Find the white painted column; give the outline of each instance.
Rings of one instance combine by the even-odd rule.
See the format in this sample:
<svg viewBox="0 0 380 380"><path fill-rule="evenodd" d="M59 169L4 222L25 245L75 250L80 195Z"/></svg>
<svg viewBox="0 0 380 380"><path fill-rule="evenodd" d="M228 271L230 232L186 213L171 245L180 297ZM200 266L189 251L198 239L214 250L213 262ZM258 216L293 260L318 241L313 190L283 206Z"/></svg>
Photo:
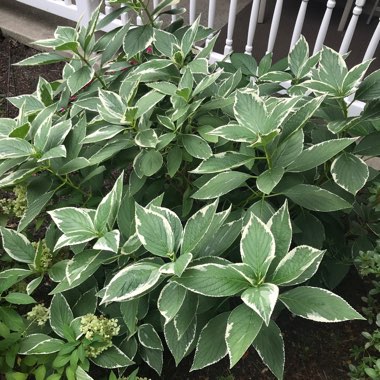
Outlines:
<svg viewBox="0 0 380 380"><path fill-rule="evenodd" d="M273 51L273 50L277 35L280 22L281 18L283 4L283 0L277 0L276 3L273 15L270 31L268 40L268 44L266 53L274 52Z"/></svg>
<svg viewBox="0 0 380 380"><path fill-rule="evenodd" d="M251 55L252 54L253 46L253 41L257 24L258 20L259 10L260 4L260 0L253 0L252 6L251 9L251 13L249 22L249 26L247 38L247 41L245 49L245 54Z"/></svg>
<svg viewBox="0 0 380 380"><path fill-rule="evenodd" d="M364 4L365 4L366 0L356 0L354 9L353 10L353 14L350 21L343 39L341 46L339 50L339 53L344 54L348 52L353 35L355 31L358 20L359 17L362 12Z"/></svg>
<svg viewBox="0 0 380 380"><path fill-rule="evenodd" d="M190 25L193 24L196 18L196 0L190 0L189 13L189 21Z"/></svg>
<svg viewBox="0 0 380 380"><path fill-rule="evenodd" d="M86 25L90 22L91 15L95 10L99 4L99 0L76 0L76 3L78 11L78 19L80 20L80 24L82 25Z"/></svg>
<svg viewBox="0 0 380 380"><path fill-rule="evenodd" d="M214 27L215 18L216 10L216 0L209 0L208 17L208 27L213 29ZM206 40L206 47L210 41L212 37L213 36L209 36Z"/></svg>
<svg viewBox="0 0 380 380"><path fill-rule="evenodd" d="M232 51L233 36L236 17L237 9L237 0L231 0L230 3L228 21L227 33L227 37L225 46L224 51L224 55L230 54Z"/></svg>
<svg viewBox="0 0 380 380"><path fill-rule="evenodd" d="M321 49L323 44L324 44L325 39L329 26L333 10L336 4L336 0L328 0L327 2L326 9L320 28L318 34L315 44L313 54L317 53Z"/></svg>
<svg viewBox="0 0 380 380"><path fill-rule="evenodd" d="M291 50L298 40L300 38L306 14L308 3L309 0L302 0L295 24L291 41L290 48L289 50Z"/></svg>
<svg viewBox="0 0 380 380"><path fill-rule="evenodd" d="M376 29L371 39L365 54L363 58L363 61L369 60L369 59L373 58L377 48L379 44L380 38L380 18Z"/></svg>

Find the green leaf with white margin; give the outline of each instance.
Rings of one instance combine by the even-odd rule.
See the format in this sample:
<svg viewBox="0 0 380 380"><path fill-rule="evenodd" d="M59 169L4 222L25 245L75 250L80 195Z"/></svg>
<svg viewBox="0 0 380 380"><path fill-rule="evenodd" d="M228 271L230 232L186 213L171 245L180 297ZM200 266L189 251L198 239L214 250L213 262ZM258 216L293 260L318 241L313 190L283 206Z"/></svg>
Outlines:
<svg viewBox="0 0 380 380"><path fill-rule="evenodd" d="M361 159L354 155L350 153L345 152L334 160L331 166L330 170L335 183L341 187L345 190L355 195L365 184L368 179L369 175L369 170L367 164Z"/></svg>
<svg viewBox="0 0 380 380"><path fill-rule="evenodd" d="M37 333L29 335L22 339L18 353L23 355L44 354L49 354L57 352L61 349L65 342L59 339L52 338L45 334Z"/></svg>
<svg viewBox="0 0 380 380"><path fill-rule="evenodd" d="M14 292L9 292L4 298L4 300L11 304L20 305L28 305L37 302L29 295L24 293Z"/></svg>
<svg viewBox="0 0 380 380"><path fill-rule="evenodd" d="M212 203L205 206L190 217L187 222L184 229L183 234L183 240L181 248L181 255L193 251L195 247L199 244L202 239L206 234L212 223L218 204L217 200Z"/></svg>
<svg viewBox="0 0 380 380"><path fill-rule="evenodd" d="M150 110L166 96L166 95L161 93L153 90L140 97L134 106L138 109L136 114L135 117L137 119Z"/></svg>
<svg viewBox="0 0 380 380"><path fill-rule="evenodd" d="M245 304L253 310L260 316L267 326L268 326L272 314L278 298L279 293L279 289L276 285L268 283L263 283L256 287L251 287L246 290L242 293L241 298Z"/></svg>
<svg viewBox="0 0 380 380"><path fill-rule="evenodd" d="M165 323L170 322L176 315L180 309L184 301L186 294L186 289L180 286L173 282L169 282L161 291L160 295L157 302L157 307L161 314L165 319Z"/></svg>
<svg viewBox="0 0 380 380"><path fill-rule="evenodd" d="M318 250L314 248L305 245L303 246L299 246L290 251L279 263L273 274L269 280L275 284L285 286L290 284L288 283L294 284L294 280L298 278L316 262L321 260L325 251Z"/></svg>
<svg viewBox="0 0 380 380"><path fill-rule="evenodd" d="M165 264L161 266L160 271L161 273L169 275L175 275L180 278L182 274L191 262L193 258L193 256L191 253L187 253L180 256L174 261Z"/></svg>
<svg viewBox="0 0 380 380"><path fill-rule="evenodd" d="M254 161L254 157L247 156L247 155L232 151L216 154L203 161L198 167L191 171L191 173L200 174L210 174L222 172L242 166L248 164L252 161Z"/></svg>
<svg viewBox="0 0 380 380"><path fill-rule="evenodd" d="M147 129L137 133L135 137L135 143L139 146L145 148L155 148L158 142L158 137L156 133L153 129Z"/></svg>
<svg viewBox="0 0 380 380"><path fill-rule="evenodd" d="M0 139L0 159L8 159L13 158L28 157L34 153L33 146L27 141L20 138L16 138L6 137Z"/></svg>
<svg viewBox="0 0 380 380"><path fill-rule="evenodd" d="M158 334L154 328L151 324L146 323L139 326L138 331L138 337L139 341L144 347L163 351L163 346L160 338Z"/></svg>
<svg viewBox="0 0 380 380"><path fill-rule="evenodd" d="M265 104L262 98L254 91L250 90L251 91L237 91L235 96L234 111L235 116L239 124L255 133L256 135L261 134L266 134L271 131L265 128L266 123L267 125L268 113Z"/></svg>
<svg viewBox="0 0 380 380"><path fill-rule="evenodd" d="M288 61L289 67L292 72L296 78L301 78L301 74L303 70L302 70L309 57L309 47L305 39L302 35L297 42L292 48L289 54Z"/></svg>
<svg viewBox="0 0 380 380"><path fill-rule="evenodd" d="M263 326L260 331L253 343L253 346L265 364L276 377L278 380L282 380L283 378L285 359L285 351L283 338L281 332L279 328L274 321L270 321L269 326Z"/></svg>
<svg viewBox="0 0 380 380"><path fill-rule="evenodd" d="M140 52L144 50L149 47L154 40L153 32L153 28L149 25L139 26L133 29L130 29L126 35L123 42L123 46L125 54L126 54L125 59L128 60L133 57Z"/></svg>
<svg viewBox="0 0 380 380"><path fill-rule="evenodd" d="M227 140L232 141L239 142L252 143L256 141L258 137L256 133L255 133L250 129L235 123L230 123L230 124L223 126L217 128L207 133L211 135L221 137Z"/></svg>
<svg viewBox="0 0 380 380"><path fill-rule="evenodd" d="M119 230L114 230L106 233L100 238L97 241L93 247L94 249L99 250L103 250L110 251L116 253L118 252L120 241L120 234Z"/></svg>
<svg viewBox="0 0 380 380"><path fill-rule="evenodd" d="M117 217L118 212L120 207L122 197L124 170L115 182L113 187L111 191L104 197L98 206L95 215L94 219L94 223L95 227L98 232L103 233L108 230L106 228L112 229Z"/></svg>
<svg viewBox="0 0 380 380"><path fill-rule="evenodd" d="M157 350L148 348L141 346L139 348L139 352L142 359L144 361L152 368L156 371L158 375L161 375L163 364L163 353L161 350Z"/></svg>
<svg viewBox="0 0 380 380"><path fill-rule="evenodd" d="M46 52L48 53L39 53L25 59L19 62L14 64L14 65L21 66L37 66L41 65L50 64L67 60L67 58L62 56L62 55L51 52Z"/></svg>
<svg viewBox="0 0 380 380"><path fill-rule="evenodd" d="M87 66L83 66L78 70L71 74L67 81L67 85L68 85L71 95L75 94L81 89L89 82L90 82L94 73L93 69Z"/></svg>
<svg viewBox="0 0 380 380"><path fill-rule="evenodd" d="M185 149L191 156L200 159L207 159L212 156L212 151L210 147L206 141L200 137L196 135L182 135L182 142Z"/></svg>
<svg viewBox="0 0 380 380"><path fill-rule="evenodd" d="M184 300L178 312L175 316L173 320L176 333L178 339L181 339L186 333L189 328L193 323L195 318L196 318L199 305L199 299L198 295L191 292L187 292Z"/></svg>
<svg viewBox="0 0 380 380"><path fill-rule="evenodd" d="M185 333L179 338L173 321L166 323L164 327L164 332L165 338L167 345L175 360L177 367L180 362L191 350L196 336L197 318L195 315Z"/></svg>
<svg viewBox="0 0 380 380"><path fill-rule="evenodd" d="M319 322L338 322L356 319L364 320L366 319L356 311L344 300L342 298L327 290L319 288L306 286L301 286L281 294L280 299L283 304L289 309L291 313L304 318Z"/></svg>
<svg viewBox="0 0 380 380"><path fill-rule="evenodd" d="M227 172L223 172L218 174L212 178L202 186L199 190L194 193L191 197L195 199L213 199L219 197L228 193L238 188L243 186L247 180L251 178L251 175L245 173L233 171L229 171Z"/></svg>
<svg viewBox="0 0 380 380"><path fill-rule="evenodd" d="M174 235L174 252L177 252L181 244L182 240L183 233L183 229L181 221L177 215L177 214L172 211L169 209L160 207L153 205L149 207L152 211L156 212L166 218L166 219L169 223Z"/></svg>
<svg viewBox="0 0 380 380"><path fill-rule="evenodd" d="M256 280L262 280L265 276L271 263L275 256L275 240L273 235L268 226L265 224L251 212L248 223L243 228L240 246L240 250L243 263L245 263L251 266L256 276Z"/></svg>
<svg viewBox="0 0 380 380"><path fill-rule="evenodd" d="M274 167L270 169L269 169L262 173L258 176L256 184L258 189L265 194L270 194L275 186L279 183L283 176L285 171L282 167Z"/></svg>
<svg viewBox="0 0 380 380"><path fill-rule="evenodd" d="M295 172L301 172L313 169L330 159L350 145L356 141L356 138L342 138L340 139L335 139L322 142L323 143L316 144L304 150L296 159L296 160L287 167L286 171Z"/></svg>
<svg viewBox="0 0 380 380"><path fill-rule="evenodd" d="M198 18L192 23L191 27L187 29L187 30L183 36L181 42L181 50L183 54L185 58L190 51L195 41L198 30L200 20L200 16L198 16Z"/></svg>
<svg viewBox="0 0 380 380"><path fill-rule="evenodd" d="M230 368L232 368L241 358L253 342L262 327L263 322L256 312L255 312L249 307L244 304L242 304L233 309L229 316L228 320L225 339L226 341L228 353L230 360Z"/></svg>
<svg viewBox="0 0 380 380"><path fill-rule="evenodd" d="M76 377L77 380L95 380L89 375L88 375L86 371L80 366L78 366L75 373Z"/></svg>
<svg viewBox="0 0 380 380"><path fill-rule="evenodd" d="M163 164L163 158L160 152L152 149L147 150L143 150L136 156L133 164L136 172L141 179L144 176L150 177L159 171Z"/></svg>
<svg viewBox="0 0 380 380"><path fill-rule="evenodd" d="M141 242L146 250L157 256L167 257L169 255L174 253L174 249L175 237L169 222L164 216L152 210L142 207L136 203L135 206L135 211L136 231Z"/></svg>
<svg viewBox="0 0 380 380"><path fill-rule="evenodd" d="M65 331L70 324L74 318L73 314L69 305L65 297L61 294L55 294L52 299L50 306L49 318L50 324L54 332L58 335L64 338L65 336Z"/></svg>
<svg viewBox="0 0 380 380"><path fill-rule="evenodd" d="M335 194L331 192L318 187L313 185L303 184L299 184L282 192L295 203L310 210L322 212L326 212L335 211L343 209L347 209L352 207L352 205L342 198Z"/></svg>
<svg viewBox="0 0 380 380"><path fill-rule="evenodd" d="M13 230L7 229L3 227L0 227L1 234L3 239L3 248L10 257L16 261L29 264L33 264L35 254L35 250L32 245L29 241L24 235Z"/></svg>
<svg viewBox="0 0 380 380"><path fill-rule="evenodd" d="M104 127L102 127L86 136L81 142L83 144L89 144L98 142L110 139L118 134L124 130L124 127L120 125L108 125Z"/></svg>
<svg viewBox="0 0 380 380"><path fill-rule="evenodd" d="M102 352L94 358L89 359L98 366L102 368L112 369L113 368L124 368L135 363L129 359L118 347L113 345L106 350Z"/></svg>
<svg viewBox="0 0 380 380"><path fill-rule="evenodd" d="M271 217L267 224L271 231L273 235L275 242L275 255L270 266L269 272L273 272L273 271L284 256L288 253L289 249L292 239L292 227L289 213L287 199L279 210Z"/></svg>
<svg viewBox="0 0 380 380"><path fill-rule="evenodd" d="M229 313L222 313L212 319L205 325L200 334L195 353L191 371L201 369L217 362L226 356L227 352L227 346L225 341L225 337Z"/></svg>
<svg viewBox="0 0 380 380"><path fill-rule="evenodd" d="M67 153L66 148L64 145L59 145L49 150L40 157L37 162L43 162L43 161L52 159L57 158L66 158Z"/></svg>
<svg viewBox="0 0 380 380"><path fill-rule="evenodd" d="M182 286L191 291L205 296L216 297L225 297L234 295L238 293L252 285L247 279L246 277L232 267L226 265L214 264L205 264L189 268L184 272L180 278L173 278L172 281Z"/></svg>
<svg viewBox="0 0 380 380"><path fill-rule="evenodd" d="M102 304L110 302L121 302L131 300L139 297L149 292L158 285L160 278L159 264L147 263L142 262L140 263L132 264L119 271L112 279L105 289L105 293L102 300Z"/></svg>
<svg viewBox="0 0 380 380"><path fill-rule="evenodd" d="M57 226L64 233L58 240L54 249L56 250L65 246L79 244L87 242L98 236L92 220L88 212L82 209L71 207L67 207L58 209L48 212Z"/></svg>

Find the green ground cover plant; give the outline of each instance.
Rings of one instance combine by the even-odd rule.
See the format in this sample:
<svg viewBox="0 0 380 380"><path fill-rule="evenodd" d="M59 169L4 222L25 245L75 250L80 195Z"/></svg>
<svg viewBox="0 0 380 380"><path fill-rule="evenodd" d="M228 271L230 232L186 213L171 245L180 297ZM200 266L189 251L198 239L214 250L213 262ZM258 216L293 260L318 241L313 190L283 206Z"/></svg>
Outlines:
<svg viewBox="0 0 380 380"><path fill-rule="evenodd" d="M0 187L10 193L1 204L2 266L0 292L0 368L8 380L90 379L95 368L103 368L108 379L136 378L139 364L144 362L161 374L164 350L169 349L177 364L195 351L192 370L202 369L228 356L232 368L252 345L278 380L283 378L285 355L283 339L275 319L285 309L298 316L320 322L337 322L364 318L331 289L341 281L357 253L374 247L380 229L375 207L368 204L368 196L380 200L374 185L378 172L367 165L366 160L379 154L380 124L380 73L376 71L363 80L370 61L348 69L342 56L327 47L312 57L305 39L301 38L286 59L274 65L269 53L258 64L251 56L235 53L227 61L210 63L209 57L218 36L196 22L189 27L180 20L166 26L160 21L164 14L183 11L167 9L175 1L163 0L153 12L141 1L120 1L123 7L101 19L97 9L88 27L58 27L53 39L38 41L38 45L69 53L70 59L53 52L41 53L22 61L18 65L37 65L66 61L61 80L50 83L41 78L35 93L8 99L20 111L17 119L0 118ZM128 24L96 37L96 32L127 10L145 14L146 25L136 26ZM367 103L361 114L350 114L355 100Z"/></svg>

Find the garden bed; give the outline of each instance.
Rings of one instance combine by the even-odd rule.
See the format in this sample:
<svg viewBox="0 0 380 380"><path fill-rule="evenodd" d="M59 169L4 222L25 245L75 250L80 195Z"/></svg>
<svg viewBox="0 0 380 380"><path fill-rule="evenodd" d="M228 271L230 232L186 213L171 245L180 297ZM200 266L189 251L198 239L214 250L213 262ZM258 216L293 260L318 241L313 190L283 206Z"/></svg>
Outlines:
<svg viewBox="0 0 380 380"><path fill-rule="evenodd" d="M290 380L305 379L327 379L331 380L348 378L348 365L350 361L350 349L362 342L361 333L366 327L366 322L356 321L334 324L320 324L299 318L293 318L288 312L284 312L277 321L285 337L286 355L285 378ZM12 66L12 64L36 53L34 50L7 38L1 38L0 43L0 117L15 117L18 112L5 102L4 97L30 93L35 90L39 75L50 81L60 78L61 64L29 68ZM243 380L256 379L270 379L274 378L258 357L253 351L246 354L240 362L230 371L227 359L207 369L188 374L191 360L185 360L179 367L175 369L174 361L168 353L164 361L164 369L161 378L166 379L239 379ZM359 311L362 306L361 297L367 293L367 287L353 269L336 291L340 295ZM158 378L153 371L146 367L141 367L141 374L153 379ZM41 302L48 301L41 299L37 300ZM96 379L101 379L94 374Z"/></svg>

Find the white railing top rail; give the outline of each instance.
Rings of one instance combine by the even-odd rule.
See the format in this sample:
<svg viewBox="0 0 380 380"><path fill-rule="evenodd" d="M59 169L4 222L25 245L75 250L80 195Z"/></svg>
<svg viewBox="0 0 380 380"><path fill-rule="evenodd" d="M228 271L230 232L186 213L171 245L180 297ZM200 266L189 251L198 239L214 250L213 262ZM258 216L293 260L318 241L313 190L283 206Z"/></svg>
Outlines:
<svg viewBox="0 0 380 380"><path fill-rule="evenodd" d="M193 22L199 13L203 12L204 18L209 27L215 28L216 15L220 15L218 10L226 8L226 3L229 3L228 15L226 15L227 33L224 50L224 55L231 53L234 49L235 25L239 9L245 5L251 3L251 10L245 48L245 54L254 54L254 47L253 43L258 23L262 20L267 0L210 0L206 1L188 0L181 0L179 5L188 9L186 17L189 23ZM18 1L83 24L88 22L92 13L102 0L16 0ZM300 4L292 35L289 51L301 35L309 3L313 1L318 1L326 8L315 42L308 41L310 45L314 46L314 53L320 50L324 43L327 34L331 26L331 19L333 12L342 10L336 8L336 0L326 0L325 5L319 0L298 0ZM366 0L355 0L350 20L342 40L339 51L345 53L354 48L353 40L359 17L362 13ZM267 52L273 52L279 29L283 6L283 0L276 0L273 13L267 20L271 25L269 36L260 36L260 38L268 38L267 47ZM380 18L379 23L368 45L362 60L370 59L374 56L380 40ZM126 13L106 27L105 31L126 24L132 16ZM105 0L101 18L113 11L114 8L110 5L109 1ZM221 59L223 54L213 54L213 59ZM134 20L138 24L142 24L142 19L138 17ZM158 4L159 0L153 0L153 6ZM173 15L171 20L175 20L177 16ZM358 42L363 45L363 40Z"/></svg>

